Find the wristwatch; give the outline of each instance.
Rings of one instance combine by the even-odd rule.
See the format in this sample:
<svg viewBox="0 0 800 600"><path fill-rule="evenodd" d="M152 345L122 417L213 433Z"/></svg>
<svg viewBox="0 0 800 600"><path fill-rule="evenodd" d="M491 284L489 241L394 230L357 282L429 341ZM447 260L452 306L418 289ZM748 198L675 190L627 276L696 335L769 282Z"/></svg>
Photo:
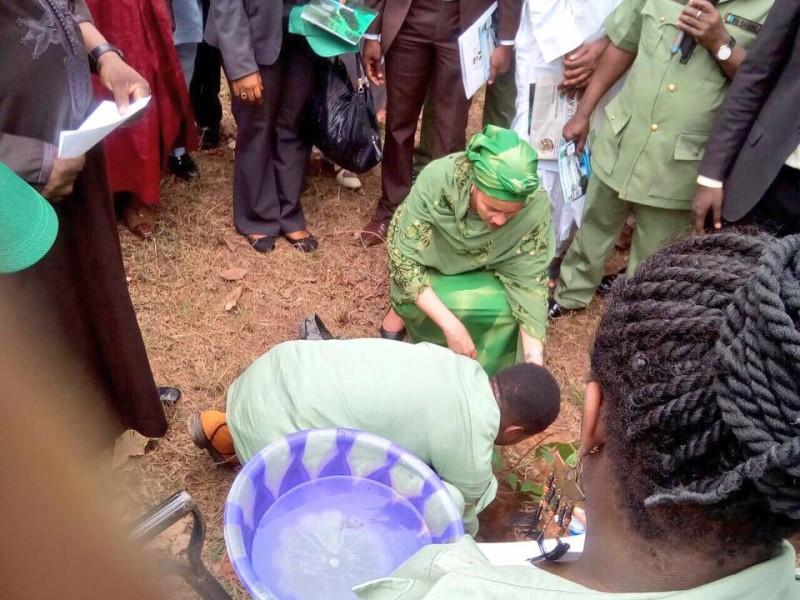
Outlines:
<svg viewBox="0 0 800 600"><path fill-rule="evenodd" d="M97 64L100 57L107 52L112 52L116 54L124 61L124 55L118 47L108 43L97 45L89 54L90 68L93 73L97 73Z"/></svg>
<svg viewBox="0 0 800 600"><path fill-rule="evenodd" d="M731 36L730 41L726 44L720 47L716 54L717 61L724 62L729 60L732 55L733 49L736 43L735 37Z"/></svg>

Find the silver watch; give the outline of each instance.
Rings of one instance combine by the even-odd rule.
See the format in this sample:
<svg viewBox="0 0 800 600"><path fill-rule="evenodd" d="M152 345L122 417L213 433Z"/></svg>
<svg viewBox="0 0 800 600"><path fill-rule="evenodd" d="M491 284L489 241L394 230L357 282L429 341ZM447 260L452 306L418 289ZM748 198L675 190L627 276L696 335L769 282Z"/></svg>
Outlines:
<svg viewBox="0 0 800 600"><path fill-rule="evenodd" d="M736 42L735 38L731 36L730 41L726 44L720 47L716 54L716 59L721 62L725 62L731 58Z"/></svg>

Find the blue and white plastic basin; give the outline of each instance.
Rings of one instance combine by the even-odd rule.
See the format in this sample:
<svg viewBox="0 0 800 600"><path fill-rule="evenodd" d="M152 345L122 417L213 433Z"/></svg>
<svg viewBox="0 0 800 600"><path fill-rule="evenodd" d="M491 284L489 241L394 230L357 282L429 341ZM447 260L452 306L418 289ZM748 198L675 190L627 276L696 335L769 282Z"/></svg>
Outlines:
<svg viewBox="0 0 800 600"><path fill-rule="evenodd" d="M248 461L234 482L225 505L224 533L228 554L236 572L252 597L261 600L316 600L356 598L350 589L357 584L387 575L420 548L428 544L455 542L465 534L459 509L434 471L407 450L381 437L356 430L331 428L301 431L274 442Z"/></svg>

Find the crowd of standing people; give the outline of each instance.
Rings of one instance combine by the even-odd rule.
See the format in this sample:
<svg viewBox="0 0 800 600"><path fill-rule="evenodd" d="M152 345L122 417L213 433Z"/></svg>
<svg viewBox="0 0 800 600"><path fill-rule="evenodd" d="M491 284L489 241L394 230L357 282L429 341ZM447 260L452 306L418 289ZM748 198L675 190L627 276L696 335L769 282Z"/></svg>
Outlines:
<svg viewBox="0 0 800 600"><path fill-rule="evenodd" d="M597 293L613 289L592 353L593 383L587 392L581 450L593 495L590 519L607 519L579 565L545 570L535 588L662 592L710 586L707 598L772 577L788 581L783 538L800 530L797 492L800 339L800 268L800 11L799 0L498 0L481 131L467 139L471 100L464 91L457 37L493 5L492 0L364 0L376 13L357 54L373 87L385 87L386 109L380 196L373 216L354 237L353 244L388 252L391 297L374 350L414 364L445 365L460 382L467 372L483 408L481 436L456 442L483 450L462 489L462 510L476 532L478 512L493 499L497 483L490 473L492 444L514 443L547 427L556 418L558 389L545 370L548 322L587 307ZM113 416L107 442L127 428L158 438L168 430L162 403L179 398L178 389L156 386L126 284L116 219L141 239L156 236L162 177L203 178L196 154L222 143L220 87L227 84L236 128L232 175L233 225L255 251L268 254L282 237L296 250L312 254L321 243L307 227L301 199L312 147L302 124L319 75L338 52L314 43L291 23L302 0L3 0L0 15L0 192L28 199L0 212L2 287L30 308L19 317L30 335L47 342L35 362L61 365L63 373L96 389L97 411ZM564 122L563 138L591 151L591 175L581 204L563 197L557 161L539 158L531 127L536 83L550 76L560 77L559 94L575 99L575 113ZM112 100L123 114L131 102L150 96L144 115L77 159L59 156L59 134L79 126L98 100ZM624 568L600 569L603 543L635 562L618 535L622 530L649 548L653 557L671 557L694 568L682 581L673 568L660 579L638 578ZM431 566L441 558L421 552L396 580L413 582L394 598L422 598L435 586L441 597L464 597L458 585ZM264 441L250 429L251 448L229 434L223 450L214 441L227 419L221 412L189 421L191 440L219 459L252 455ZM357 345L327 342L322 352L300 343L292 366L302 373L303 361L364 362ZM626 226L632 231L627 266L613 287L605 273L607 261ZM687 537L669 529L692 518L707 535L703 545L686 551ZM513 587L521 574L484 571L479 585ZM444 551L483 564L467 541ZM360 597L385 598L388 588L368 583ZM337 167L337 182L356 188L357 175ZM725 560L709 561L710 549L731 542ZM420 346L419 356L397 344L406 340L442 347ZM419 423L424 442L446 434ZM465 410L456 391L443 388L456 411ZM724 232L732 223L754 226L745 234ZM333 416L322 425L360 426ZM797 597L787 583L775 598ZM461 419L467 430L477 421L472 414ZM622 504L628 516L608 517ZM22 211L35 205L39 221Z"/></svg>

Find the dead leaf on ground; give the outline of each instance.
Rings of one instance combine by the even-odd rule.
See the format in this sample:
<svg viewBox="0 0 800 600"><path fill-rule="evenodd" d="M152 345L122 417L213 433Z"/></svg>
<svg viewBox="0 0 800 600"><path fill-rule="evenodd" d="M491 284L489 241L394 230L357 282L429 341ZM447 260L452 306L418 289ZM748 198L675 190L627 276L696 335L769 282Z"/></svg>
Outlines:
<svg viewBox="0 0 800 600"><path fill-rule="evenodd" d="M220 276L227 281L238 281L242 279L247 272L247 269L233 267L224 270L220 272Z"/></svg>
<svg viewBox="0 0 800 600"><path fill-rule="evenodd" d="M126 463L130 457L141 456L145 454L150 439L132 430L128 430L118 437L116 441L111 466L115 469Z"/></svg>
<svg viewBox="0 0 800 600"><path fill-rule="evenodd" d="M236 251L236 245L231 241L226 238L222 238L222 243L228 248L230 252L235 253Z"/></svg>
<svg viewBox="0 0 800 600"><path fill-rule="evenodd" d="M224 308L225 311L228 312L234 309L238 304L239 299L240 299L244 289L244 285L240 285L235 288L226 298Z"/></svg>

